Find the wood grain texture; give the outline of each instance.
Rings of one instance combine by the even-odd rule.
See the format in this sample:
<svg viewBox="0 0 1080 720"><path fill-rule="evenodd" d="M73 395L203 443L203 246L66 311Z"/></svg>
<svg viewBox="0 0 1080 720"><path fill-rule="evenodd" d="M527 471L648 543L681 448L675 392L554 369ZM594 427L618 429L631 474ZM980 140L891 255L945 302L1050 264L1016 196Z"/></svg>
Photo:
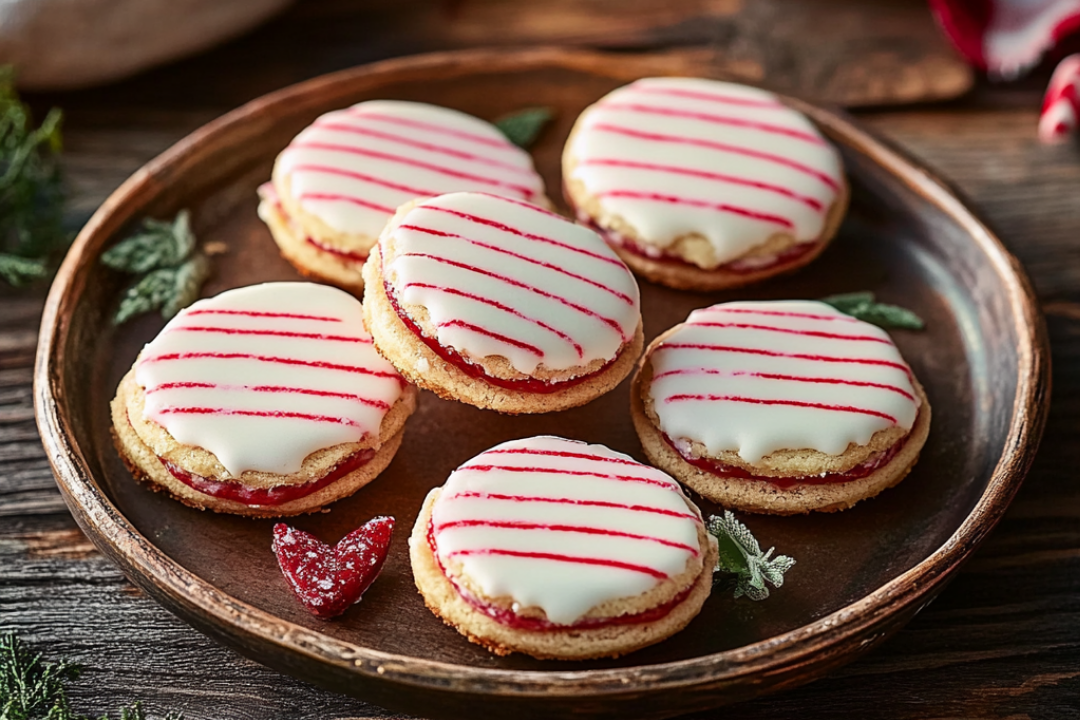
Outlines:
<svg viewBox="0 0 1080 720"><path fill-rule="evenodd" d="M1071 147L1048 151L1033 140L1035 111L985 108L928 109L874 114L863 120L942 172L974 199L1008 244L1033 271L1034 282L1054 308L1049 315L1055 373L1055 395L1041 454L1006 518L945 593L893 639L863 659L808 687L738 706L738 717L763 719L873 717L889 720L933 718L1071 718L1080 700L1080 518L1080 486L1074 481L1080 462L1080 313L1074 263L1054 260L1073 249L1068 237L1080 234L1080 218L1068 215L1051 234L1041 228L1056 219L1045 210L1080 188L1080 161ZM72 656L90 667L73 694L81 709L101 711L131 699L144 698L154 713L178 707L194 720L297 718L394 717L377 709L282 676L221 648L177 620L129 585L112 565L99 556L30 555L28 539L44 536L73 538L74 524L63 508L33 427L30 381L32 359L22 337L35 332L44 293L0 294L0 347L0 378L4 378L0 414L28 419L3 425L0 468L0 627L14 629L53 652ZM128 126L112 129L107 122L70 125L68 162L73 182L103 198L122 178L85 157L129 152L128 132L161 133L159 146L145 148L140 163L190 129L182 117L170 134L152 112L148 120L127 117ZM1014 179L1015 184L1041 183L1044 192L1012 203L1000 175ZM957 135L956 129L969 126L978 130L972 139ZM1025 238L1015 232L1025 226L1043 230ZM1047 162L1054 163L1056 179L1042 176Z"/></svg>
<svg viewBox="0 0 1080 720"><path fill-rule="evenodd" d="M734 717L765 720L870 717L888 720L944 718L1072 720L1080 701L1080 486L1075 480L1080 461L1080 242L1080 153L1073 147L1044 148L1033 135L1041 89L1037 80L1028 88L988 87L963 104L872 113L861 119L950 179L970 197L1030 271L1048 314L1054 366L1054 400L1040 455L1005 519L940 598L891 640L862 659L809 686L729 709ZM80 712L101 712L140 697L155 716L170 708L184 710L189 720L337 719L397 716L282 676L224 649L177 620L127 583L117 569L98 554L82 555L73 523L57 492L33 424L31 401L32 347L44 294L40 289L15 293L0 289L0 539L0 630L14 629L52 654L69 654L89 668L72 693ZM377 58L428 49L389 2L365 3L364 22L342 22L359 4L306 0L279 21L219 50L92 93L38 96L35 105L59 104L67 110L65 160L78 207L69 220L79 224L133 170L211 117L259 94L321 72ZM660 48L679 43L677 38L654 42ZM44 556L30 546L55 548ZM717 717L717 713L700 713L695 720ZM280 52L286 40L297 52Z"/></svg>
<svg viewBox="0 0 1080 720"><path fill-rule="evenodd" d="M283 86L344 67L421 52L482 47L519 48L534 45L640 52L666 52L672 67L701 68L769 85L778 90L819 102L852 106L887 105L954 98L971 89L974 75L940 34L923 0L879 0L871 6L858 0L589 0L547 0L538 3L507 0L306 0L297 3L250 35L187 61L156 69L118 85L64 96L99 107L131 99L130 89L145 103L175 107L214 103L221 111Z"/></svg>
<svg viewBox="0 0 1080 720"><path fill-rule="evenodd" d="M665 59L544 50L430 54L336 73L260 98L191 135L127 180L86 225L57 275L42 324L35 391L39 425L66 498L79 523L138 586L206 633L272 667L375 702L444 718L470 717L477 702L493 717L615 716L633 708L642 717L657 718L786 689L819 677L885 639L930 601L999 518L1024 476L1042 431L1048 379L1044 329L1029 287L991 233L936 181L835 114L789 100L816 121L842 154L853 189L853 206L832 255L792 279L741 291L740 297L820 297L848 288L852 276L863 272L868 286L926 316L930 330L899 340L931 397L950 399L935 412L937 431L914 475L884 501L837 518L754 519L752 528L801 557L802 572L820 575L829 562L835 576L828 585L796 583L751 622L732 620L742 609L723 595L709 599L693 630L616 663L538 664L511 657L504 661L451 641L420 606L401 552L391 552L383 582L369 590L362 610L333 624L313 622L280 587L266 547L266 528L253 522L201 515L138 489L115 455L100 409L138 349L161 325L150 317L114 333L106 321L119 289L115 275L99 268L96 257L141 217L192 207L196 232L231 246L207 292L281 277L283 262L266 251L266 232L252 213L255 188L268 172L268 159L318 114L363 99L388 96L421 99L490 118L534 102L553 106L558 120L534 150L549 187L561 185L552 161L561 150L569 121L600 94L640 75L668 72ZM312 530L337 537L376 511L410 522L423 495L470 454L512 437L557 433L594 440L633 454L639 446L618 392L584 408L528 421L464 414L460 404L431 402L422 408L399 456L373 487L340 504ZM721 296L696 296L647 285L642 288L645 323L654 332ZM880 241L866 247L856 233Z"/></svg>

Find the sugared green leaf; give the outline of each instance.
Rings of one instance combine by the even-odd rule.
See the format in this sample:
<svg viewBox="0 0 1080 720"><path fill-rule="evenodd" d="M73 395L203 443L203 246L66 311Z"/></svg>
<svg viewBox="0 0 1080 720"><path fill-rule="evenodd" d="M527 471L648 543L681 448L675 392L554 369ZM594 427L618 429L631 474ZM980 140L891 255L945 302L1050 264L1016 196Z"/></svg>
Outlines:
<svg viewBox="0 0 1080 720"><path fill-rule="evenodd" d="M110 268L132 274L139 274L162 268L173 267L183 262L191 253L196 242L190 228L188 210L181 210L175 221L171 223L148 219L144 220L142 230L112 247L102 255L101 261Z"/></svg>
<svg viewBox="0 0 1080 720"><path fill-rule="evenodd" d="M774 547L763 553L758 542L746 527L728 510L721 516L711 516L707 523L707 531L716 538L720 553L715 571L735 576L734 598L745 595L752 600L761 600L770 596L767 583L779 588L783 583L783 574L795 564L794 559L783 555L772 558Z"/></svg>
<svg viewBox="0 0 1080 720"><path fill-rule="evenodd" d="M119 325L138 315L162 308L174 297L178 272L178 268L161 268L145 275L129 286L122 299L113 321L115 325Z"/></svg>
<svg viewBox="0 0 1080 720"><path fill-rule="evenodd" d="M171 297L166 301L162 308L162 314L165 319L169 319L174 316L182 309L198 299L201 287L210 274L210 263L208 258L201 253L196 253L186 262L177 268Z"/></svg>
<svg viewBox="0 0 1080 720"><path fill-rule="evenodd" d="M187 210L181 210L172 222L144 219L142 230L114 246L102 256L103 264L120 271L141 276L127 288L113 321L117 326L139 314L159 309L167 320L198 298L200 288L211 272L209 257L196 249L197 241L190 227L190 217Z"/></svg>
<svg viewBox="0 0 1080 720"><path fill-rule="evenodd" d="M921 330L926 326L923 320L915 313L899 306L880 303L876 302L873 292L856 292L830 296L822 299L821 301L832 306L843 313L886 329L902 329Z"/></svg>
<svg viewBox="0 0 1080 720"><path fill-rule="evenodd" d="M550 108L542 107L524 109L501 117L493 122L512 143L527 150L534 143L544 127L553 118L553 112Z"/></svg>

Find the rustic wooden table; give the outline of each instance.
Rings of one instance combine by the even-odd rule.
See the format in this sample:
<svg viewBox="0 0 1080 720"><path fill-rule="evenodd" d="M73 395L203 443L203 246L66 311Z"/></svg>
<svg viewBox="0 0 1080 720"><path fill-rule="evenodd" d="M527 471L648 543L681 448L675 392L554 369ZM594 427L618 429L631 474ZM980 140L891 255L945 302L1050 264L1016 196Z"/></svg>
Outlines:
<svg viewBox="0 0 1080 720"><path fill-rule="evenodd" d="M1052 411L1039 458L1004 521L943 595L886 645L815 684L730 709L744 718L1075 718L1080 709L1080 487L1069 480L1080 464L1080 153L1075 145L1041 147L1034 135L1043 76L1017 87L978 86L961 100L862 109L859 119L932 167L967 194L1029 270L1048 318L1055 371ZM765 60L776 54L729 43L740 2L622 3L638 10L595 32L591 28L606 17L597 3L552 2L547 15L513 16L509 2L371 2L359 11L351 3L310 0L251 35L214 51L103 89L33 97L35 106L65 108L65 163L72 194L69 218L75 228L135 169L196 127L253 96L322 72L394 55L492 42L491 24L502 29L495 42L563 42L634 50L668 48L674 58L767 78L790 92L862 105L954 94L970 81L964 70L932 44L922 48L900 21L891 23L901 39L868 47L853 38L881 18L834 0L803 0L837 19L827 30L849 40L844 53L869 55L882 77L847 70L839 63L813 73ZM14 291L0 288L0 631L13 630L52 655L68 656L89 668L72 690L76 708L97 713L140 698L153 715L179 709L190 719L389 717L385 711L277 674L212 643L142 595L81 535L59 497L33 419L31 376L38 325L46 287ZM752 28L784 16L777 1L755 4ZM895 18L911 18L912 2L885 5ZM902 67L920 68L901 82L888 74ZM557 16L556 27L539 21Z"/></svg>

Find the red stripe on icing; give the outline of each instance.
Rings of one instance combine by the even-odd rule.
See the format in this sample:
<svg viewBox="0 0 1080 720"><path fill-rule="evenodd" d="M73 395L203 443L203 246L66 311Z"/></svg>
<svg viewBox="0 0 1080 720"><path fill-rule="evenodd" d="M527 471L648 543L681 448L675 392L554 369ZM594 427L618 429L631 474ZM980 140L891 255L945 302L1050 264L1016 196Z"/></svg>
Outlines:
<svg viewBox="0 0 1080 720"><path fill-rule="evenodd" d="M708 344L686 343L665 343L658 346L657 351L665 349L691 349L710 350L724 352L741 353L809 360L819 362L827 362L877 365L896 368L910 375L910 370L904 364L891 361L867 358L855 358L837 357L781 352L755 348L749 348Z"/></svg>
<svg viewBox="0 0 1080 720"><path fill-rule="evenodd" d="M199 359L243 359L269 363L304 366L390 378L402 382L402 378L395 373L376 371L362 367L338 364L321 361L314 361L272 356L265 356L245 353L199 352L191 353L172 353L148 357L139 363L149 363L180 360Z"/></svg>
<svg viewBox="0 0 1080 720"><path fill-rule="evenodd" d="M365 344L371 344L373 340L363 338L315 333L308 333L260 329L249 329L203 326L178 326L170 328L169 332L179 331L190 332L201 332L234 335L253 335L311 339L338 342L345 342Z"/></svg>
<svg viewBox="0 0 1080 720"><path fill-rule="evenodd" d="M450 214L470 221L479 224L491 227L525 238L560 247L625 269L624 265L618 258L606 256L547 237L525 232L491 219L484 218L448 208L429 204L424 206L424 209Z"/></svg>
<svg viewBox="0 0 1080 720"><path fill-rule="evenodd" d="M321 242L309 236L307 236L305 241L320 251L335 256L343 258L355 263L365 263L369 255L366 251L360 252L340 249Z"/></svg>
<svg viewBox="0 0 1080 720"><path fill-rule="evenodd" d="M745 308L738 308L718 307L714 306L697 312L702 313L717 313L721 312L728 313L750 314L781 317L790 317L817 320L828 321L860 322L851 316L841 314L833 315L821 315L806 313L783 311L764 310Z"/></svg>
<svg viewBox="0 0 1080 720"><path fill-rule="evenodd" d="M683 167L627 160L603 158L581 160L579 166L589 166L594 165L646 170L696 177L742 186L746 186L780 195L801 203L817 211L824 210L821 202L814 198L797 193L788 188L778 185L730 175Z"/></svg>
<svg viewBox="0 0 1080 720"><path fill-rule="evenodd" d="M458 467L458 471L467 471L488 472L493 471L539 473L591 477L652 485L672 489L671 483L652 478L638 476L622 475L555 468L510 466L487 464L479 464L473 465L468 464Z"/></svg>
<svg viewBox="0 0 1080 720"><path fill-rule="evenodd" d="M614 458L573 452L552 450L542 450L527 448L506 448L489 450L484 454L519 454L560 457L592 460L616 464L628 465L637 467L641 467L641 463L630 459Z"/></svg>
<svg viewBox="0 0 1080 720"><path fill-rule="evenodd" d="M295 319L329 322L344 322L341 318L303 314L258 311L225 309L191 309L183 311L185 316L209 314L238 315L252 317L261 317Z"/></svg>
<svg viewBox="0 0 1080 720"><path fill-rule="evenodd" d="M695 557L699 554L698 549L686 544L652 536L587 526L555 525L514 521L476 520L460 520L445 523L434 528L435 532L439 532L449 529L461 527L488 527L504 529L536 530L609 536L653 542L671 547L688 551Z"/></svg>
<svg viewBox="0 0 1080 720"><path fill-rule="evenodd" d="M785 109L784 105L778 101L735 97L733 96L671 88L645 87L635 85L632 89L636 93L655 95L664 95L697 99L731 105L770 109Z"/></svg>
<svg viewBox="0 0 1080 720"><path fill-rule="evenodd" d="M583 348L565 333L541 321L527 316L510 307L491 299L478 295L454 288L450 288L427 283L414 282L405 284L402 288L419 287L469 298L513 315L553 333L574 347L579 357L583 357ZM475 326L470 327L490 336L502 339L499 335ZM514 346L526 347L522 344L507 338L505 341ZM527 347L531 350L538 350L531 345ZM539 356L543 357L543 352L536 352ZM441 327L447 326L452 323L444 323Z"/></svg>
<svg viewBox="0 0 1080 720"><path fill-rule="evenodd" d="M159 391L177 389L200 389L239 390L266 393L298 394L345 399L386 410L390 409L390 404L384 401L371 399L352 394L296 387L263 385L250 386L246 385L223 385L212 383L187 381L189 382L168 382L146 389L144 393L148 395Z"/></svg>
<svg viewBox="0 0 1080 720"><path fill-rule="evenodd" d="M824 145L824 141L819 137L810 133L774 124L721 115L632 103L619 103L605 102L599 106L604 109L629 111L636 113L652 114L664 116L690 119L705 122L749 129L783 136L818 145Z"/></svg>
<svg viewBox="0 0 1080 720"><path fill-rule="evenodd" d="M439 327L459 327L497 340L505 344L520 348L541 358L545 357L543 351L535 346L486 329L482 327L459 319L455 319L441 324Z"/></svg>
<svg viewBox="0 0 1080 720"><path fill-rule="evenodd" d="M749 329L831 339L867 342L877 342L892 346L891 341L878 337L865 335L865 336L850 335L798 329L748 323L728 323L695 321L689 324L693 327L709 327L743 329Z"/></svg>
<svg viewBox="0 0 1080 720"><path fill-rule="evenodd" d="M633 300L625 294L591 279L572 272L556 265L520 254L504 248L460 235L455 233L447 232L410 224L398 225L398 229L404 229L440 237L459 239L470 244L511 256L526 262L547 268L596 287L609 293L619 298L628 304L633 306Z"/></svg>
<svg viewBox="0 0 1080 720"><path fill-rule="evenodd" d="M426 335L402 309L391 286L384 280L384 291L395 313L404 325L433 352L445 361L469 376L495 386L526 392L533 392L543 394L552 393L587 381L606 371L618 359L619 354L593 372L558 382L550 382L534 378L511 380L495 377L486 373L482 366L468 360L459 354L452 348L440 344L437 340ZM385 279L385 268L382 275Z"/></svg>
<svg viewBox="0 0 1080 720"><path fill-rule="evenodd" d="M401 253L395 258L412 257L428 259L441 264L445 264L504 282L508 284L556 301L585 315L592 317L613 328L626 343L627 339L618 323L613 319L604 317L593 311L567 299L531 285L497 273L446 258L426 253Z"/></svg>
<svg viewBox="0 0 1080 720"><path fill-rule="evenodd" d="M292 173L307 172L319 174L328 174L346 177L368 183L385 187L403 192L412 197L434 196L441 193L430 190L412 187L362 173L335 167L315 164L297 164L290 169Z"/></svg>
<svg viewBox="0 0 1080 720"><path fill-rule="evenodd" d="M627 198L704 208L726 213L738 215L778 225L790 229L794 229L794 225L791 220L777 215L757 211L743 207L708 201L650 192L626 190L610 190L597 193L597 197Z"/></svg>
<svg viewBox="0 0 1080 720"><path fill-rule="evenodd" d="M466 491L455 494L445 499L468 498L502 500L513 502L529 502L563 504L604 507L645 513L658 514L667 516L691 519L700 523L700 518L690 512L682 512L649 506L626 504L607 501L550 497L512 495L471 491Z"/></svg>
<svg viewBox="0 0 1080 720"><path fill-rule="evenodd" d="M597 131L622 135L648 141L687 144L707 148L724 152L752 157L788 167L804 174L814 177L835 191L839 190L840 186L837 180L809 166L779 155L729 144L703 139L657 133L646 132L607 123L598 123L591 127Z"/></svg>
<svg viewBox="0 0 1080 720"><path fill-rule="evenodd" d="M667 580L667 574L649 567L615 560L601 558L579 557L550 553L511 550L507 549L476 549L474 550L461 550L447 554L449 557L460 556L492 555L547 560L559 562L600 566L621 569L646 574L661 580Z"/></svg>
<svg viewBox="0 0 1080 720"><path fill-rule="evenodd" d="M898 424L897 419L890 415L874 410L849 406L826 404L792 400L751 398L738 396L681 394L676 394L663 399L665 403L684 401L695 401L728 402L767 405L781 405L860 414L882 418L894 424Z"/></svg>
<svg viewBox="0 0 1080 720"><path fill-rule="evenodd" d="M469 180L488 185L505 188L516 191L526 197L532 197L535 193L532 189L522 186L487 177L464 172L398 155L352 146L329 143L307 141L299 143L295 143L290 147L340 152L365 156L405 165L416 167L455 178Z"/></svg>
<svg viewBox="0 0 1080 720"><path fill-rule="evenodd" d="M452 585L458 594L469 604L497 622L506 626L531 631L561 631L566 629L593 628L654 622L666 616L676 607L683 602L693 589L695 584L690 585L669 601L659 606L637 613L600 618L585 618L568 625L559 625L544 619L517 615L513 610L484 602L458 583L447 571L439 555L432 522L429 520L426 536L429 547L442 574Z"/></svg>
<svg viewBox="0 0 1080 720"><path fill-rule="evenodd" d="M302 202L306 200L330 202L343 202L364 207L391 215L395 212L394 208L378 204L356 196L340 193L318 192L307 192L299 195L298 200Z"/></svg>
<svg viewBox="0 0 1080 720"><path fill-rule="evenodd" d="M181 415L235 415L281 419L298 419L321 423L346 425L361 428L360 424L348 418L278 410L250 410L223 408L201 407L167 407L157 411L157 414L168 415L174 414Z"/></svg>
<svg viewBox="0 0 1080 720"><path fill-rule="evenodd" d="M695 375L699 374L712 375L720 375L736 377L758 377L767 379L796 382L846 385L877 388L897 393L914 402L916 398L904 389L883 383L833 378L825 378L796 376L781 374L746 371L730 371L701 368L684 368L666 371L655 375L651 380L655 381L664 377L676 375Z"/></svg>
<svg viewBox="0 0 1080 720"><path fill-rule="evenodd" d="M529 176L533 175L530 170L494 159L438 145L415 140L391 133L387 133L357 126L330 122L317 122L317 127L331 130L368 136L386 140L396 143L432 152L511 171L516 174Z"/></svg>
<svg viewBox="0 0 1080 720"><path fill-rule="evenodd" d="M487 137L426 122L397 116L371 112L351 108L349 114L356 117L391 123L395 125L417 128L466 140L505 150L515 147L507 140L501 138Z"/></svg>
<svg viewBox="0 0 1080 720"><path fill-rule="evenodd" d="M475 193L481 195L518 206L532 210L536 212L556 219L565 220L563 216L532 203L500 195L496 195L480 191Z"/></svg>

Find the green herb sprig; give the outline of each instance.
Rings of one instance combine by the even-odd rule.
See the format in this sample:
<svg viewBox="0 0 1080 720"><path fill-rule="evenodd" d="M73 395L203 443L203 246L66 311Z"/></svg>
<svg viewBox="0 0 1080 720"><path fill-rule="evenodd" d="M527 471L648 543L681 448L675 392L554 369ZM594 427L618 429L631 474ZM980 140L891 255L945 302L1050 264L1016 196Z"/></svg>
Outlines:
<svg viewBox="0 0 1080 720"><path fill-rule="evenodd" d="M63 210L64 194L59 163L61 111L52 109L37 128L33 129L30 109L20 99L14 87L14 74L11 66L1 66L0 71L0 276L9 284L16 286L48 276L57 253L69 244L71 236L63 227Z"/></svg>
<svg viewBox="0 0 1080 720"><path fill-rule="evenodd" d="M735 575L734 597L738 598L744 595L752 600L758 601L768 598L770 594L767 583L776 588L782 587L785 572L795 565L795 559L785 555L772 556L773 546L763 553L758 542L746 527L736 519L731 511L724 511L723 516L711 516L707 523L707 531L718 540L719 556L716 571Z"/></svg>
<svg viewBox="0 0 1080 720"><path fill-rule="evenodd" d="M553 111L549 108L541 107L528 108L505 115L495 120L494 124L511 142L526 150L533 145L544 127L553 117Z"/></svg>
<svg viewBox="0 0 1080 720"><path fill-rule="evenodd" d="M833 295L820 300L843 313L886 329L901 329L922 330L925 326L924 321L915 313L899 306L880 303L876 303L874 293L866 291Z"/></svg>
<svg viewBox="0 0 1080 720"><path fill-rule="evenodd" d="M197 249L197 241L191 230L188 210L181 210L172 222L144 219L142 230L114 246L102 255L102 263L115 270L138 276L127 289L113 320L116 326L137 315L159 309L167 320L198 298L202 284L209 276L211 268L207 255Z"/></svg>
<svg viewBox="0 0 1080 720"><path fill-rule="evenodd" d="M71 709L66 684L74 680L83 672L81 667L68 661L50 662L39 653L34 652L12 633L0 636L0 720L110 720L110 715L101 715L95 719L76 713ZM139 703L119 709L119 720L147 720L147 716ZM163 720L184 720L180 713L168 713Z"/></svg>

